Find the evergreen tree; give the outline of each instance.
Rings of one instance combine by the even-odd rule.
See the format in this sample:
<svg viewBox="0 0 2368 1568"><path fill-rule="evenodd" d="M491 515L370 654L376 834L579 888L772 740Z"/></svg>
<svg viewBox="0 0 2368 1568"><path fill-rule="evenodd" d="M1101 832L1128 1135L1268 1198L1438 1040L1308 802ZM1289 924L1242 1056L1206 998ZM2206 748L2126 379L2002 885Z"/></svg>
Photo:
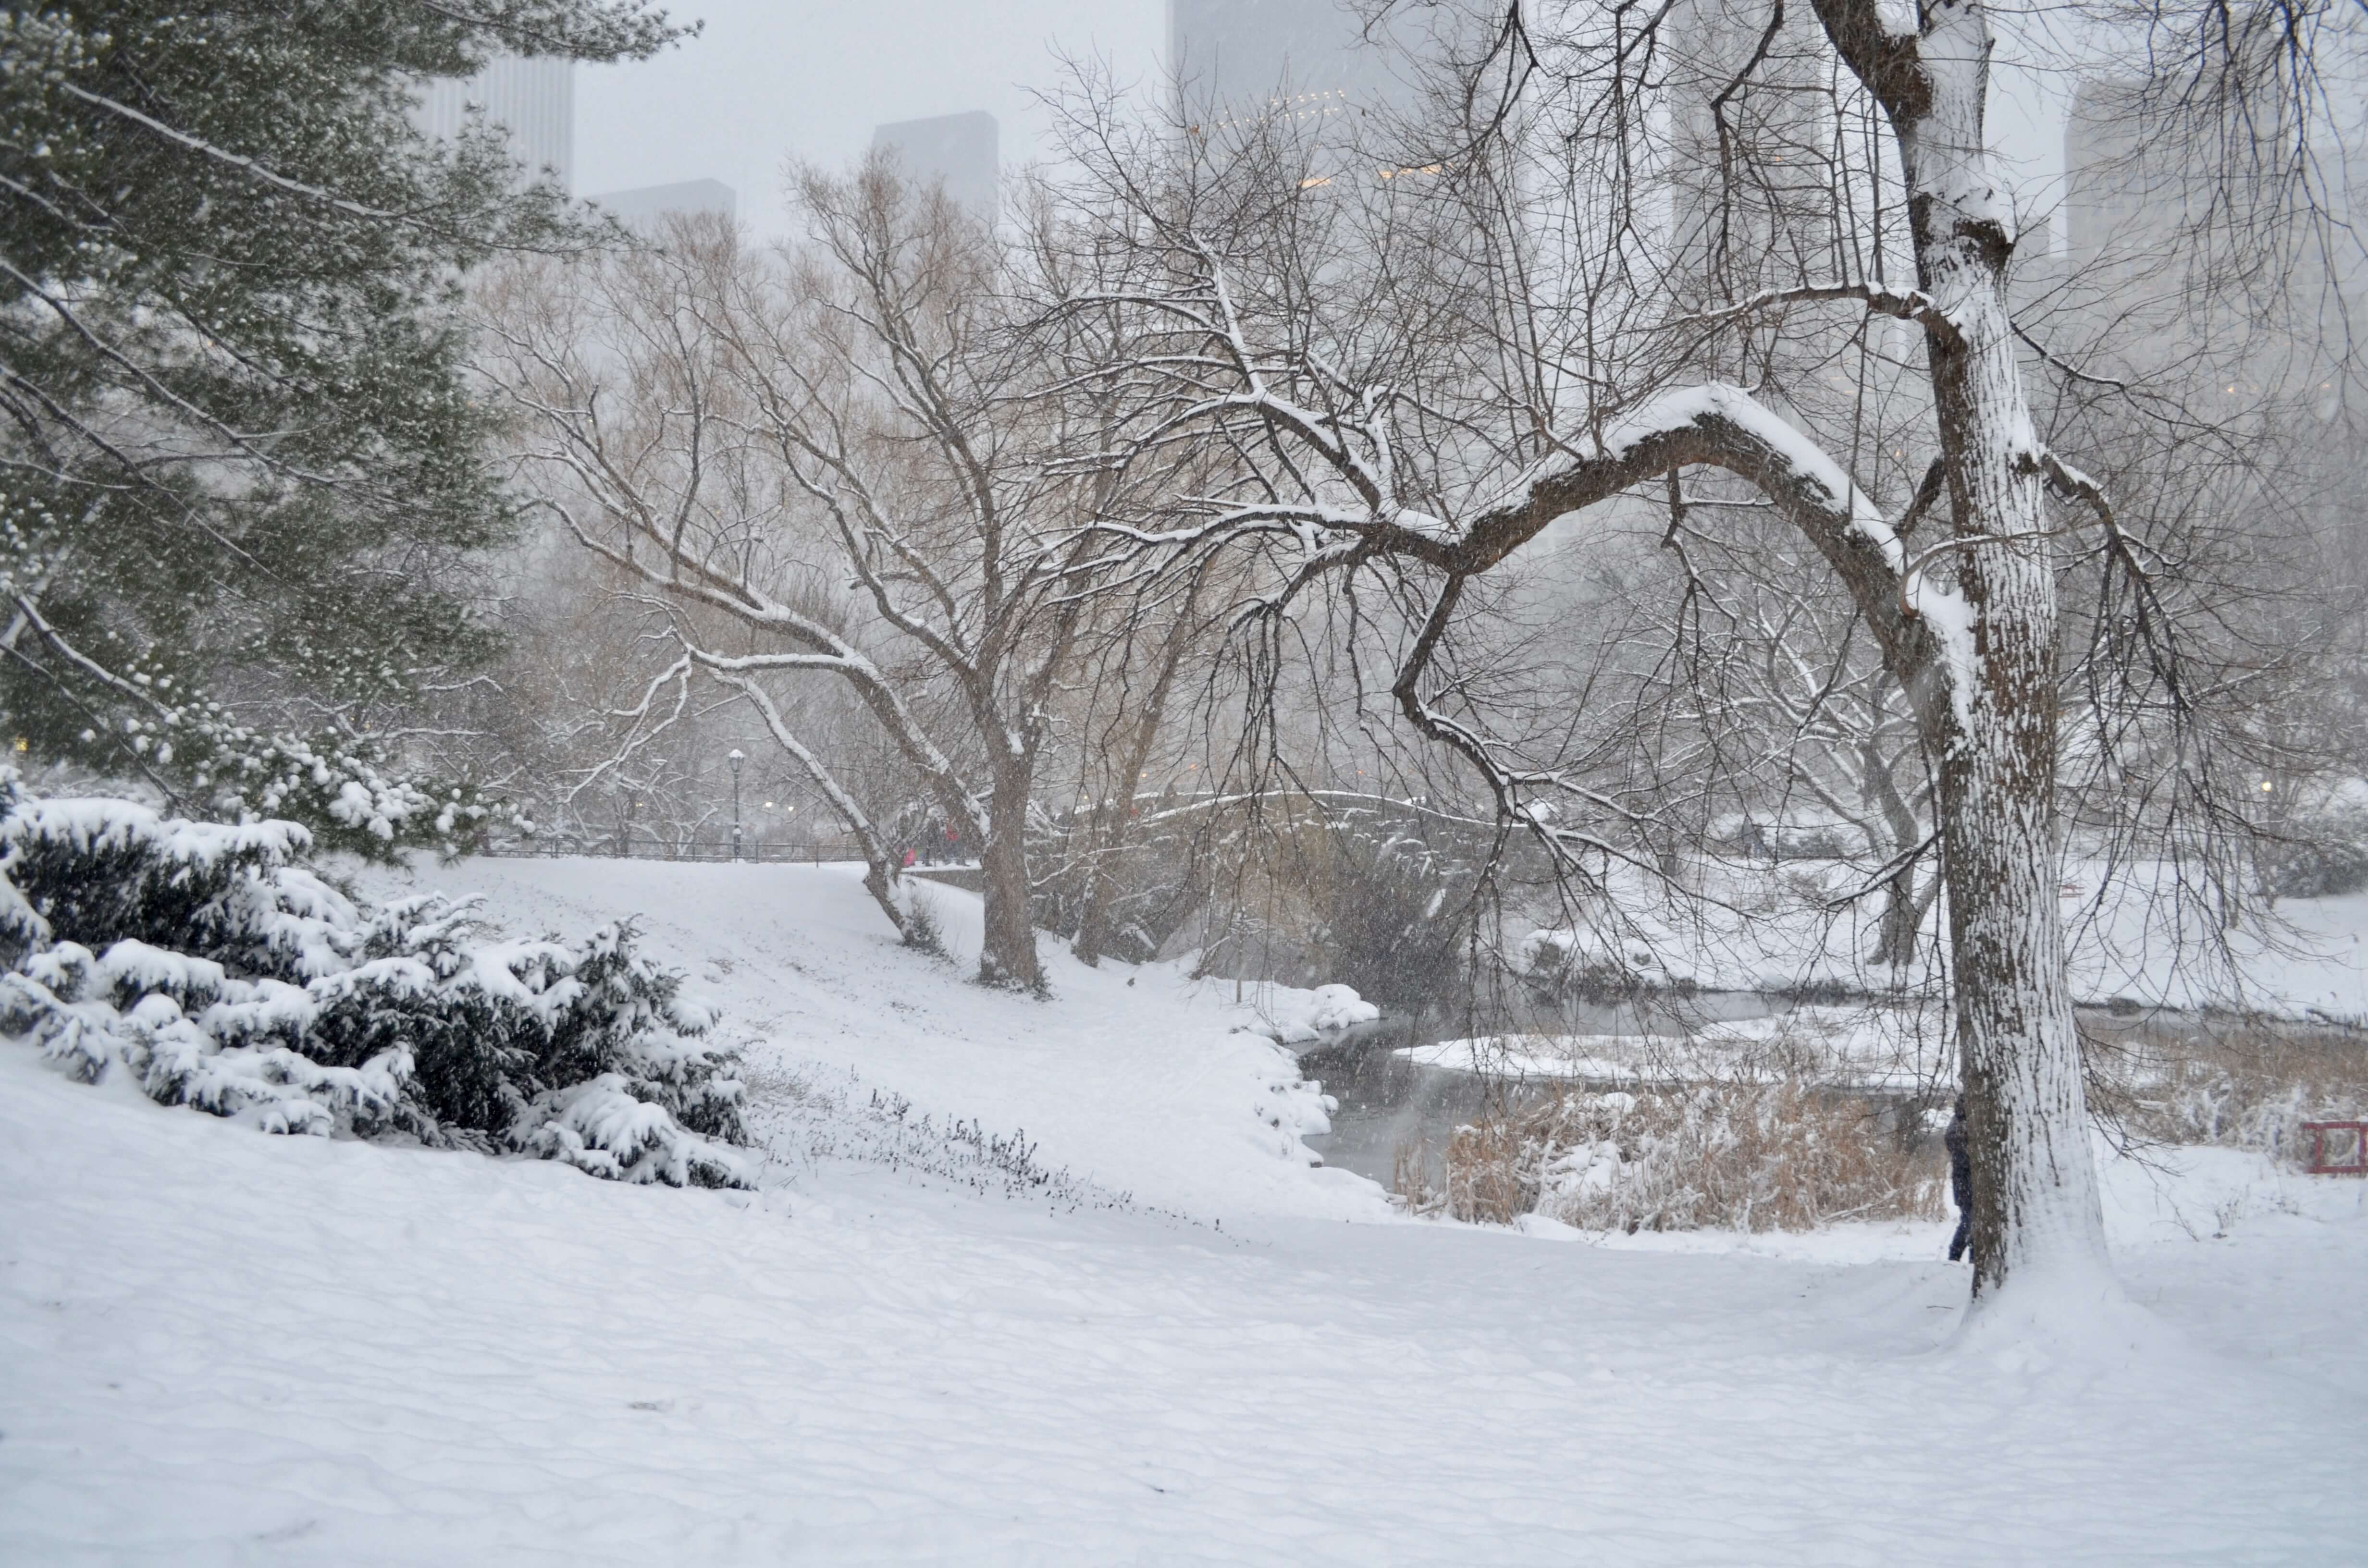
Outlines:
<svg viewBox="0 0 2368 1568"><path fill-rule="evenodd" d="M511 536L512 514L489 460L493 412L471 395L458 295L470 268L499 252L576 248L601 241L547 177L521 186L500 129L477 123L454 144L424 139L406 112L427 78L469 74L499 51L601 62L649 56L683 31L637 0L92 0L76 7L0 6L0 699L19 750L147 778L179 806L206 814L296 816L349 848L449 837L481 803L407 785L383 726L422 690L491 653L478 562Z"/></svg>

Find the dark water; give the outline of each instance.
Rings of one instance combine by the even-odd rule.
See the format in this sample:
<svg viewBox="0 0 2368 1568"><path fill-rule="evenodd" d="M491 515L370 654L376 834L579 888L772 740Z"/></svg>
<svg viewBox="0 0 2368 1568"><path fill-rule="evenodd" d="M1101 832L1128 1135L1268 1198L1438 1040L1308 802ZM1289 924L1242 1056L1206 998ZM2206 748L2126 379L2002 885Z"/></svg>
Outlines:
<svg viewBox="0 0 2368 1568"><path fill-rule="evenodd" d="M1456 1128L1474 1119L1504 1087L1471 1071L1415 1064L1402 1053L1406 1048L1499 1032L1568 1035L1681 1035L1708 1023L1767 1017L1788 1005L1756 994L1710 993L1682 999L1628 1004L1563 1003L1548 1007L1527 1007L1477 1021L1463 1014L1387 1017L1308 1046L1299 1056L1300 1072L1338 1100L1329 1133L1304 1140L1328 1164L1390 1184L1400 1150L1429 1149L1426 1160L1436 1174L1446 1142Z"/></svg>
<svg viewBox="0 0 2368 1568"><path fill-rule="evenodd" d="M1485 1105L1488 1085L1478 1074L1412 1063L1399 1049L1418 1042L1416 1020L1402 1019L1364 1026L1302 1052L1298 1062L1303 1076L1318 1082L1338 1103L1330 1115L1331 1132L1304 1140L1324 1161L1390 1185L1399 1148L1418 1146L1426 1140L1440 1148L1454 1128L1473 1119Z"/></svg>

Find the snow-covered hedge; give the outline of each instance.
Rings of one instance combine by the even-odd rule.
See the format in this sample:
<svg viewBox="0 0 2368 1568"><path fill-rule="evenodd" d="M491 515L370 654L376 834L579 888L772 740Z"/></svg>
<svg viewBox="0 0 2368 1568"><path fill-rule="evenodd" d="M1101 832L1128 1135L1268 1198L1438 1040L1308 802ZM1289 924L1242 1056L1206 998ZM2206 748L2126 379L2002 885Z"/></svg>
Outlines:
<svg viewBox="0 0 2368 1568"><path fill-rule="evenodd" d="M2263 890L2273 897L2305 899L2343 896L2368 889L2368 808L2348 800L2337 806L2301 817L2279 837L2265 839L2258 850Z"/></svg>
<svg viewBox="0 0 2368 1568"><path fill-rule="evenodd" d="M34 800L0 786L0 1031L35 1042L62 1071L88 1083L122 1074L157 1102L190 1106L274 1131L409 1137L427 1145L540 1154L608 1178L700 1185L747 1185L735 1058L704 1041L713 1019L679 994L679 979L636 952L631 926L604 926L581 942L492 939L467 902L428 895L365 909L301 863L312 842L304 827L280 821L229 825L176 821L120 799Z"/></svg>
<svg viewBox="0 0 2368 1568"><path fill-rule="evenodd" d="M1665 956L1640 937L1609 934L1584 926L1531 931L1519 946L1519 960L1531 986L1554 997L1571 997L1596 1004L1630 1001L1643 995L1690 995L1697 987L1693 974L1670 965Z"/></svg>

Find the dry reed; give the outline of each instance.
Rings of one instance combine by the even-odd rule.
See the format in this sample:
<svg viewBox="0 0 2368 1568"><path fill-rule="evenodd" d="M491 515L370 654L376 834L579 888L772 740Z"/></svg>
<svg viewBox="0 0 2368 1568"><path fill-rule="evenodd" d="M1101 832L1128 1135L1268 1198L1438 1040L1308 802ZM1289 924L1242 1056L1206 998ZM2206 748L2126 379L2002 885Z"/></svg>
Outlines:
<svg viewBox="0 0 2368 1568"><path fill-rule="evenodd" d="M1461 1220L1502 1223L1533 1210L1581 1229L1626 1231L1712 1228L1801 1231L1844 1219L1941 1219L1947 1199L1945 1164L1935 1139L1904 1140L1862 1099L1781 1084L1720 1084L1646 1095L1556 1090L1458 1130L1447 1147L1445 1189L1437 1205Z"/></svg>
<svg viewBox="0 0 2368 1568"><path fill-rule="evenodd" d="M2368 1035L2358 1030L2246 1019L2207 1018L2192 1023L2165 1020L2089 1029L2085 1044L2090 1067L2090 1098L2100 1115L2127 1137L2141 1142L2245 1147L2289 1161L2302 1153L2298 1127L2305 1121L2368 1117Z"/></svg>

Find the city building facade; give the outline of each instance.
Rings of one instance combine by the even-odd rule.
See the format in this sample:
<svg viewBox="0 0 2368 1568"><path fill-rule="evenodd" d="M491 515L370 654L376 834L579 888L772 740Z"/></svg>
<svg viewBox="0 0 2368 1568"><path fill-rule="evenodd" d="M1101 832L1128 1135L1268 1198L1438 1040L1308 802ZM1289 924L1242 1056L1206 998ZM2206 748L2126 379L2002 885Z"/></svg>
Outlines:
<svg viewBox="0 0 2368 1568"><path fill-rule="evenodd" d="M735 216L736 197L733 187L714 179L703 178L603 193L588 198L593 203L627 224L638 227L655 226L671 215L713 215L728 220Z"/></svg>
<svg viewBox="0 0 2368 1568"><path fill-rule="evenodd" d="M995 117L981 110L881 124L874 130L873 151L894 153L907 178L925 182L941 182L948 197L962 208L991 224L999 209L999 129Z"/></svg>
<svg viewBox="0 0 2368 1568"><path fill-rule="evenodd" d="M438 79L426 84L412 118L427 136L447 140L458 138L472 105L481 108L487 122L507 128L514 158L524 165L529 180L549 171L564 191L574 192L574 62L561 59L502 57L467 79Z"/></svg>

